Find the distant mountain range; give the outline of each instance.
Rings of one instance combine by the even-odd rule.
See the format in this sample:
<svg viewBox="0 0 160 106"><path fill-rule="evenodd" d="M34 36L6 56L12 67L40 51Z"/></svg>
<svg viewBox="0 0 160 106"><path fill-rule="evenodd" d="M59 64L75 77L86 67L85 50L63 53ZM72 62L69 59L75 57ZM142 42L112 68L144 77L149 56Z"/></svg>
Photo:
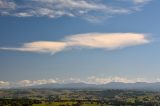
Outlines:
<svg viewBox="0 0 160 106"><path fill-rule="evenodd" d="M131 83L114 82L110 82L110 83L98 85L94 84L78 83L73 83L57 84L59 83L51 84L46 84L34 86L30 86L29 88L42 88L57 89L120 89L135 90L147 90L160 91L160 82L152 83L141 82Z"/></svg>

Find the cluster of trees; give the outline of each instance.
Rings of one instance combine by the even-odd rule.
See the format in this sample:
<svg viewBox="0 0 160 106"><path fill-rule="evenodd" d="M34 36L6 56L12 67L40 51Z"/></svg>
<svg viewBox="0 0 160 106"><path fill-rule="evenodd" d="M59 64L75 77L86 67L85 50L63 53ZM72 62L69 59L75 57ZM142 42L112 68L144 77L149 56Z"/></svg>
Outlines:
<svg viewBox="0 0 160 106"><path fill-rule="evenodd" d="M56 106L83 106L84 104L87 105L92 106L90 105L99 106L104 106L108 105L115 106L139 106L137 105L144 106L160 106L160 92L139 91L133 91L127 90L129 91L117 90L106 90L102 91L82 90L71 90L65 91L53 90L48 89L44 90L43 89L39 91L31 90L27 91L14 91L14 94L9 96L10 97L0 97L3 99L0 99L0 106L33 106L33 104L42 104L42 103L47 106L51 106L54 105L55 102ZM33 100L33 98L35 98L38 100ZM57 92L55 93L49 93L51 92ZM27 93L30 92L32 91L32 93ZM7 98L11 98L12 99L7 99ZM13 95L16 94L18 95ZM35 94L37 95L32 95Z"/></svg>
<svg viewBox="0 0 160 106"><path fill-rule="evenodd" d="M75 102L76 101L59 101L60 105L59 103L59 106L82 106L84 104L88 104L92 105L93 104L99 106L104 106L108 105L117 106L139 106L137 105L144 106L160 106L160 102L156 101L154 101L140 100L136 99L134 102L130 102L125 100L105 100L107 101L103 100L96 100L90 101L92 100L86 101L88 100L82 101L84 100L79 100ZM32 106L34 104L40 104L43 102L39 100L25 99L0 99L0 106ZM52 102L46 102L47 105L52 104ZM70 102L70 104L68 103L66 102ZM67 104L64 104L65 103Z"/></svg>
<svg viewBox="0 0 160 106"><path fill-rule="evenodd" d="M41 104L41 101L39 100L25 99L0 99L0 106L32 106L34 104Z"/></svg>
<svg viewBox="0 0 160 106"><path fill-rule="evenodd" d="M78 102L76 103L70 104L66 103L68 104L61 104L58 106L81 106L82 104Z"/></svg>
<svg viewBox="0 0 160 106"><path fill-rule="evenodd" d="M111 105L112 106L140 106L138 105L143 106L160 106L160 101L156 100L152 101L154 100L148 100L144 98L143 100L139 100L137 97L134 101L135 102L131 101L133 102L126 100L128 99L122 99L120 100L116 99L100 100L73 100L75 101L67 100L60 100L57 102L62 103L67 103L65 104L61 104L58 106L82 106L84 104L94 105L101 106ZM67 102L73 102L72 104L68 104Z"/></svg>

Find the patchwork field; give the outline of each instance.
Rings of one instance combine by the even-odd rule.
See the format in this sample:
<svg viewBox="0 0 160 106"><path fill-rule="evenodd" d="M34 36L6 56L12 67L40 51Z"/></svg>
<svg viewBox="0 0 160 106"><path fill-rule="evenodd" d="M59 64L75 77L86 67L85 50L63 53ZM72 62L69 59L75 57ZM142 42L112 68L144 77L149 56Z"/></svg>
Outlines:
<svg viewBox="0 0 160 106"><path fill-rule="evenodd" d="M78 89L12 89L8 90L0 90L0 106L139 106L160 106L160 92L145 91L125 90L94 90L82 89L84 90Z"/></svg>

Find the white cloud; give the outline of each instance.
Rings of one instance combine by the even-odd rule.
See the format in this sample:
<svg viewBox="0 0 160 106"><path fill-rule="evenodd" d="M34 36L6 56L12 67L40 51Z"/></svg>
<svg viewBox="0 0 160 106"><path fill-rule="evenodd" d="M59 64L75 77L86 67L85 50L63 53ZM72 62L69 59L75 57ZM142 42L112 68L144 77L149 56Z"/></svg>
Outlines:
<svg viewBox="0 0 160 106"><path fill-rule="evenodd" d="M145 34L131 33L88 33L86 34L82 34L72 35L65 38L60 42L52 41L38 41L27 43L26 43L21 47L0 47L0 50L11 50L15 51L32 52L49 53L53 54L57 52L63 51L65 49L69 47L72 48L76 47L89 48L99 48L103 49L112 50L126 47L131 46L133 46L145 44L150 42L150 41Z"/></svg>
<svg viewBox="0 0 160 106"><path fill-rule="evenodd" d="M86 9L90 10L95 9L95 10L100 9L104 9L107 7L105 5L101 4L97 4L94 2L90 0L33 0L31 1L36 1L38 3L52 4L56 6L56 8L63 9L61 8L65 8L68 9L66 8L74 9L78 8L79 9Z"/></svg>
<svg viewBox="0 0 160 106"><path fill-rule="evenodd" d="M112 82L116 82L129 83L144 82L149 82L147 83L152 82L157 82L158 80L158 79L150 81L145 79L146 78L139 78L131 79L124 77L114 76L116 77L102 77L94 76L90 76L88 77L83 79L79 78L72 77L64 79L56 79L56 83L80 83L95 84L106 84Z"/></svg>
<svg viewBox="0 0 160 106"><path fill-rule="evenodd" d="M82 47L97 48L102 48L112 50L110 49L114 49L130 46L132 46L144 44L151 42L146 38L145 34L129 33L89 33L87 34L82 34L70 36L65 39L65 40L69 46L78 46Z"/></svg>
<svg viewBox="0 0 160 106"><path fill-rule="evenodd" d="M16 4L15 3L8 0L0 0L0 9L15 9L16 8Z"/></svg>
<svg viewBox="0 0 160 106"><path fill-rule="evenodd" d="M0 88L5 88L9 87L10 83L7 81L0 81Z"/></svg>
<svg viewBox="0 0 160 106"><path fill-rule="evenodd" d="M153 0L117 0L115 1L124 2L131 2L136 4L136 5L140 4L144 4L149 2Z"/></svg>
<svg viewBox="0 0 160 106"><path fill-rule="evenodd" d="M53 54L62 50L65 48L66 44L62 42L57 42L43 41L39 41L35 42L25 43L22 47L16 48L8 48L4 47L0 48L0 49L7 50L21 51L28 52L36 52L45 53L49 53Z"/></svg>
<svg viewBox="0 0 160 106"><path fill-rule="evenodd" d="M61 82L59 79L59 83L63 82L64 83L86 83L88 82L84 80L79 78L69 77L71 78L63 79Z"/></svg>
<svg viewBox="0 0 160 106"><path fill-rule="evenodd" d="M23 80L19 81L19 85L22 86L32 86L37 85L48 84L57 83L57 81L53 79L46 79L48 80L44 79L42 80Z"/></svg>
<svg viewBox="0 0 160 106"><path fill-rule="evenodd" d="M135 78L131 78L116 76L111 76L113 77L109 76L104 77L96 76L90 76L86 78L81 79L83 78L76 78L72 77L63 79L54 78L48 79L30 80L21 80L16 82L0 81L0 88L8 88L23 87L32 86L46 84L53 84L58 83L58 84L75 83L79 83L94 84L98 84L96 85L102 84L106 84L112 82L116 82L129 83L144 82L151 83L160 82L160 78L150 79L141 77Z"/></svg>
<svg viewBox="0 0 160 106"><path fill-rule="evenodd" d="M136 77L135 82L149 82L147 83L154 82L158 82L156 80L152 81L150 81L144 78L137 78Z"/></svg>
<svg viewBox="0 0 160 106"><path fill-rule="evenodd" d="M87 82L87 83L96 84L106 84L112 82L117 82L130 83L143 82L152 83L159 82L160 81L157 77L157 79L147 79L142 77L138 78L134 78L133 80L133 78L131 79L124 77L114 76L116 77L105 77L91 76L92 77L88 77Z"/></svg>
<svg viewBox="0 0 160 106"><path fill-rule="evenodd" d="M5 15L21 17L40 17L44 16L52 18L62 17L63 16L76 17L80 17L84 19L86 19L92 22L96 22L99 20L105 19L114 15L123 14L127 14L138 10L139 9L136 10L130 9L136 6L145 2L145 3L151 0L133 0L133 1L132 5L125 6L121 5L116 6L116 2L118 2L118 0L113 2L113 3L103 2L103 0L95 1L97 0L33 0L23 1L23 3L21 3L11 0L0 0L0 15ZM125 3L124 1L123 5ZM137 7L140 8L142 7Z"/></svg>
<svg viewBox="0 0 160 106"><path fill-rule="evenodd" d="M124 77L102 77L90 76L92 77L88 77L88 83L99 84L104 84L112 82L119 82L127 83L131 83L135 82Z"/></svg>
<svg viewBox="0 0 160 106"><path fill-rule="evenodd" d="M147 3L152 0L133 0L133 2L139 4Z"/></svg>

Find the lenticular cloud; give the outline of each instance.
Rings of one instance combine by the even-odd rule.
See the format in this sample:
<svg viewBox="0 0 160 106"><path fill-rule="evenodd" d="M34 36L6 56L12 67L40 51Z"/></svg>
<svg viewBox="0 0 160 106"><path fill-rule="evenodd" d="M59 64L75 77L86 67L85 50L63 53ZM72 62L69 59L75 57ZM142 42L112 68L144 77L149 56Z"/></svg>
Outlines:
<svg viewBox="0 0 160 106"><path fill-rule="evenodd" d="M150 40L148 39L146 34L128 33L86 33L88 34L83 34L71 35L65 38L60 41L37 41L25 43L22 46L18 47L0 47L0 50L8 50L26 52L30 52L45 53L49 53L53 54L64 50L69 47L70 48L79 47L86 48L90 49L91 47L92 49L99 48L109 50L113 50L126 47L140 45L145 44L150 42Z"/></svg>

